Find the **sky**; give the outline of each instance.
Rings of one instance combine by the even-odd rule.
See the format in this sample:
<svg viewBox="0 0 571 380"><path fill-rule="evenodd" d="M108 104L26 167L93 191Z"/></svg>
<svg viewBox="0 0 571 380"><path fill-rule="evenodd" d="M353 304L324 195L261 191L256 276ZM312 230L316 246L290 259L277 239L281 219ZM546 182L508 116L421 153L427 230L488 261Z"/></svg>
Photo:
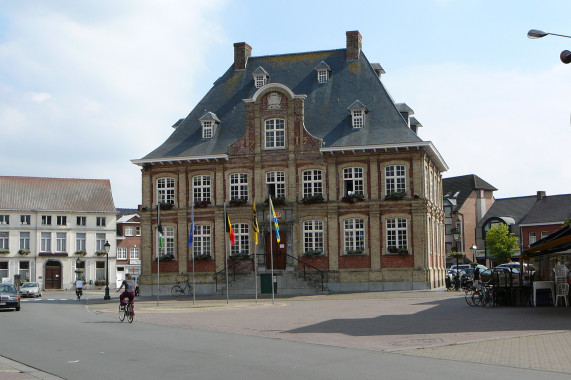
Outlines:
<svg viewBox="0 0 571 380"><path fill-rule="evenodd" d="M455 0L300 1L290 0L286 2L215 0L26 0L0 0L0 175L104 179L110 179L116 208L136 208L141 202L141 168L130 162L151 152L169 137L177 120L186 117L217 80L233 63L233 42L248 42L256 56L345 48L345 31L359 30L363 38L363 51L370 62L379 62L386 72L381 80L396 103L406 103L423 126L418 134L424 141L432 141L449 167L443 178L474 173L498 189L496 198L534 195L539 189L550 195L571 193L571 90L571 66L559 62L560 51L571 50L571 39L553 36L532 40L525 36L530 28L571 36L571 2Z"/></svg>

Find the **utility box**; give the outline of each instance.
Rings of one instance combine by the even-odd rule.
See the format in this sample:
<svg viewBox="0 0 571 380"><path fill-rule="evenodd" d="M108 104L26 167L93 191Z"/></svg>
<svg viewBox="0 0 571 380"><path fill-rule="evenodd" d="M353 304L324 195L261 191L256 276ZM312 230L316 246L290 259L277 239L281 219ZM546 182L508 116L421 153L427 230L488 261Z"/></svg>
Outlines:
<svg viewBox="0 0 571 380"><path fill-rule="evenodd" d="M260 275L260 279L261 293L266 294L271 294L272 292L272 278L271 273L263 273L261 274ZM274 293L278 292L277 291L277 281L274 281Z"/></svg>

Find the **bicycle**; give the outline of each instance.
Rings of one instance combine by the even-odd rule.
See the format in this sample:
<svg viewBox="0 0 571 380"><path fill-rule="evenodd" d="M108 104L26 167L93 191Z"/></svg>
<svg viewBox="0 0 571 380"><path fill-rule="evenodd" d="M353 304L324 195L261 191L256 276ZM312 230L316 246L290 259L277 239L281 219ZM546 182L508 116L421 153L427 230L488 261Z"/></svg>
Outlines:
<svg viewBox="0 0 571 380"><path fill-rule="evenodd" d="M185 282L179 282L172 287L171 290L171 294L174 296L178 296L186 294L191 295L193 294L193 289L191 284L187 281L183 281Z"/></svg>
<svg viewBox="0 0 571 380"><path fill-rule="evenodd" d="M131 302L127 302L125 306L119 305L119 319L122 323L127 317L128 322L132 324L134 317L133 306Z"/></svg>

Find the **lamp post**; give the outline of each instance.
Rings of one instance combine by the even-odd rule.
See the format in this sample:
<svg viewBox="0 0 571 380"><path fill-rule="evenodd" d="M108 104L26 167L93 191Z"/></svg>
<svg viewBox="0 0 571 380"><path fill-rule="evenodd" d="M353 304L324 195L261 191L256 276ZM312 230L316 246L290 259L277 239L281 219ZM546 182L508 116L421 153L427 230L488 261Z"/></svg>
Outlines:
<svg viewBox="0 0 571 380"><path fill-rule="evenodd" d="M471 248L471 250L473 254L473 262L476 262L476 258L477 246L474 244Z"/></svg>
<svg viewBox="0 0 571 380"><path fill-rule="evenodd" d="M527 34L528 38L533 39L543 38L544 37L548 35L552 35L561 37L570 38L571 38L571 36L564 35L560 34L550 33L539 30L534 29L530 29ZM561 61L565 64L567 64L571 63L571 51L567 50L565 50L561 52L560 57Z"/></svg>
<svg viewBox="0 0 571 380"><path fill-rule="evenodd" d="M104 300L108 300L110 299L109 288L109 255L110 245L108 241L106 241L104 247L106 254L106 286L105 291Z"/></svg>

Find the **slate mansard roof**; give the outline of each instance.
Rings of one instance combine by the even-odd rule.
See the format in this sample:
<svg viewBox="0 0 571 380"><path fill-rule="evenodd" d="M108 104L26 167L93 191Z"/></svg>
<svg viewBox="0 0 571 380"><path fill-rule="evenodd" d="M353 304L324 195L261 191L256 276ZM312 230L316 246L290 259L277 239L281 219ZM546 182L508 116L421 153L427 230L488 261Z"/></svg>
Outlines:
<svg viewBox="0 0 571 380"><path fill-rule="evenodd" d="M304 126L311 135L322 140L322 152L338 148L351 147L425 147L444 171L448 168L441 156L430 142L425 142L409 128L408 123L399 112L371 64L361 50L358 60L346 60L346 49L333 50L255 57L249 57L245 70L235 70L233 65L216 81L211 89L182 122L165 142L142 159L131 161L136 164L207 158L227 158L228 147L242 137L246 131L246 100L255 97L257 92L273 85L283 85L290 89L294 95L304 97ZM203 139L200 119L206 112L212 112L219 118L220 122L212 139ZM356 100L366 107L366 126L362 128L352 128L349 108ZM269 74L267 84L260 89L254 86L253 72L261 67ZM323 62L330 67L329 80L325 83L318 83L315 69Z"/></svg>
<svg viewBox="0 0 571 380"><path fill-rule="evenodd" d="M0 210L7 211L52 211L112 213L116 212L112 196L110 180L86 179L50 178L38 177L22 177L0 176Z"/></svg>
<svg viewBox="0 0 571 380"><path fill-rule="evenodd" d="M459 176L455 177L443 178L442 182L443 186L443 193L445 198L451 198L456 199L456 210L461 208L473 190L483 190L498 191L495 187L474 174Z"/></svg>

